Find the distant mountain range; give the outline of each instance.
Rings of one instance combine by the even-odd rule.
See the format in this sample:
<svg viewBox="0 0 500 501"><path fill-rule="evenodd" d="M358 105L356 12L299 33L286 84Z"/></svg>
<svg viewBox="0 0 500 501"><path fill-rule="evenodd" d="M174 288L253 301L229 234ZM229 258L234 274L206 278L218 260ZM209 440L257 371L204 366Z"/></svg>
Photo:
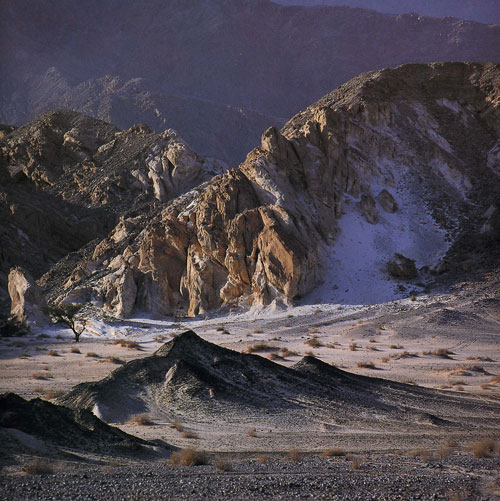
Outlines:
<svg viewBox="0 0 500 501"><path fill-rule="evenodd" d="M298 5L309 6L320 5L357 7L365 9L371 9L387 13L401 14L414 12L422 15L436 17L452 17L470 20L490 24L496 24L500 23L500 2L497 0L463 0L459 1L453 0L275 0L277 3L285 5Z"/></svg>
<svg viewBox="0 0 500 501"><path fill-rule="evenodd" d="M82 2L67 0L0 0L0 36L2 47L0 58L0 122L21 125L43 112L57 108L73 109L113 123L121 129L145 121L158 132L173 127L200 153L220 158L233 166L243 161L247 152L258 143L261 132L270 125L281 126L291 116L334 88L361 72L411 62L450 61L496 61L500 54L500 26L488 26L462 20L425 18L414 15L399 16L343 7L285 7L267 0L151 0L146 3L129 0L89 0Z"/></svg>

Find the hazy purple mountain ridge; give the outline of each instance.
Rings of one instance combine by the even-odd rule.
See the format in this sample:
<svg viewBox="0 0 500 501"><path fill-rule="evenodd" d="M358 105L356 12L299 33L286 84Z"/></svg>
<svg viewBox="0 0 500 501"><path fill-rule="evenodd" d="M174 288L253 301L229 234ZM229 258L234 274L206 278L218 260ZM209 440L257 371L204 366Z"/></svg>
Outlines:
<svg viewBox="0 0 500 501"><path fill-rule="evenodd" d="M500 28L454 19L423 18L416 15L399 16L343 7L285 7L266 0L199 0L187 2L178 0L152 0L146 4L125 0L90 0L83 3L66 0L16 1L2 0L0 28L3 51L0 57L0 122L21 125L48 109L67 108L87 113L125 128L139 122L146 122L157 131L173 127L200 153L218 157L234 165L243 160L247 152L259 142L259 136L268 125L281 126L285 120L327 92L361 72L411 62L448 61L494 61L499 59Z"/></svg>

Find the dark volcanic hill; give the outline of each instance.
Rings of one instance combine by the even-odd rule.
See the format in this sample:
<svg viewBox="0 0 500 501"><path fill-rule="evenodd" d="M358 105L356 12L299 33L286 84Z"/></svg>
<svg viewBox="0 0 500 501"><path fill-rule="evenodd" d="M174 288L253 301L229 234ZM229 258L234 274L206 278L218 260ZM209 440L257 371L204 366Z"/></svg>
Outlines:
<svg viewBox="0 0 500 501"><path fill-rule="evenodd" d="M5 393L0 395L0 433L3 445L2 455L26 453L26 449L32 453L40 453L55 452L59 449L82 451L88 451L111 452L115 454L125 454L133 452L146 451L142 446L153 446L151 443L128 434L103 422L86 409L71 409L53 404L44 400L36 399L28 401L13 393Z"/></svg>
<svg viewBox="0 0 500 501"><path fill-rule="evenodd" d="M129 362L101 381L81 384L59 399L59 403L72 408L91 410L102 419L109 422L124 421L134 414L146 412L159 422L180 417L201 422L216 418L219 426L246 419L248 424L256 415L265 420L284 420L293 426L314 427L314 423L325 420L340 428L381 430L391 426L392 431L408 429L408 424L421 431L433 427L483 429L498 426L500 405L464 396L373 378L350 374L311 357L306 357L289 369L259 356L238 353L204 341L191 331L187 331L164 345L151 356Z"/></svg>
<svg viewBox="0 0 500 501"><path fill-rule="evenodd" d="M20 125L48 110L64 107L86 112L126 129L137 122L146 122L158 132L173 126L199 152L220 158L236 165L257 142L263 130L271 125L280 126L285 119L359 73L410 62L455 61L495 61L499 59L500 28L454 19L423 18L417 15L398 16L345 7L285 7L266 0L152 0L144 4L129 0L90 0L82 3L65 0L17 1L1 0L0 4L2 53L0 57L0 122Z"/></svg>

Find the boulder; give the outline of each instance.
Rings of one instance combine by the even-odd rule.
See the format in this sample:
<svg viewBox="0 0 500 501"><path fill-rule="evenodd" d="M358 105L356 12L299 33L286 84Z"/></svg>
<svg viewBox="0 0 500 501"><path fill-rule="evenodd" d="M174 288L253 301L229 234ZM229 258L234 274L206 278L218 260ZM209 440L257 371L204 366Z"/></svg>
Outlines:
<svg viewBox="0 0 500 501"><path fill-rule="evenodd" d="M30 274L20 268L15 268L10 271L8 279L8 289L11 300L11 315L20 323L26 324L27 326L42 327L52 324L47 314L47 304L40 289Z"/></svg>
<svg viewBox="0 0 500 501"><path fill-rule="evenodd" d="M385 189L383 189L377 197L377 201L385 211L389 213L393 213L397 211L397 204L394 198L390 192Z"/></svg>
<svg viewBox="0 0 500 501"><path fill-rule="evenodd" d="M395 253L393 257L388 263L388 270L391 276L399 279L410 280L416 278L418 275L417 269L415 264L415 260L410 259L401 254Z"/></svg>

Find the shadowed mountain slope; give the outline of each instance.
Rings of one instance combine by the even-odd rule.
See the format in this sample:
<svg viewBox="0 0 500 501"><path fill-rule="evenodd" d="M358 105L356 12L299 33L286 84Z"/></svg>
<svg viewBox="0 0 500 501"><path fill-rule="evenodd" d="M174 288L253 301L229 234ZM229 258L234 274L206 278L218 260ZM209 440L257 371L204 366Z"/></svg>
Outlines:
<svg viewBox="0 0 500 501"><path fill-rule="evenodd" d="M235 166L258 141L260 135L267 126L282 126L283 120L361 72L412 62L457 61L497 61L499 56L500 28L456 19L435 19L412 15L399 16L345 7L286 7L267 0L151 0L144 4L129 0L89 0L83 3L69 0L12 1L4 0L0 2L2 49L0 60L0 121L19 125L50 109L65 107L88 113L126 129L137 122L145 122L158 132L173 126L200 153L218 157Z"/></svg>

